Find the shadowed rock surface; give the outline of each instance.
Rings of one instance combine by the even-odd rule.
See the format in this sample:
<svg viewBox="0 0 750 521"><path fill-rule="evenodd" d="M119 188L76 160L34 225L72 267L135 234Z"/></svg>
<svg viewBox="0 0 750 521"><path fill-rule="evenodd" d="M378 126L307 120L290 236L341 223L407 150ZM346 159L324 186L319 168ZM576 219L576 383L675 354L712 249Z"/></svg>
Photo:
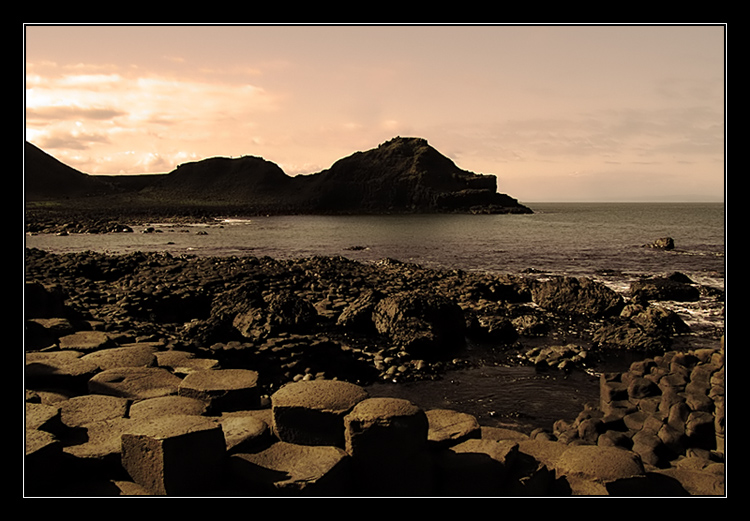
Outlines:
<svg viewBox="0 0 750 521"><path fill-rule="evenodd" d="M647 302L625 302L619 317L589 317L565 310L601 309L602 295L610 295L594 282L562 281L564 288L588 287L571 298L591 301L561 306L557 300L532 301L537 281L520 277L434 270L393 262L362 264L340 258L316 258L282 261L265 258L200 258L141 253L121 256L92 253L58 255L26 250L27 292L35 298L26 300L26 420L25 493L36 496L165 495L395 496L712 495L724 494L725 379L723 341L712 348L672 350L670 342L679 336L675 321ZM370 396L363 385L377 380L393 382L440 378L447 369L496 360L530 363L546 371L596 370L598 357L607 350L628 351L637 358L625 371L600 373L600 401L587 405L573 421L561 420L530 432L484 427L462 411L424 409L405 399ZM348 309L373 322L378 303L402 294L404 289L428 291L465 320L453 323L454 348L443 352L436 337L429 359L393 343L390 327L361 329L338 317ZM481 324L466 327L476 316L535 317L549 326L541 336L527 336L518 330L516 341L467 346ZM646 349L638 342L609 345L595 333L615 318L632 320L643 334L660 338ZM234 318L258 309L265 334L246 335L248 328L236 328ZM311 306L275 306L279 294L307 302ZM411 328L429 333L431 324L411 320ZM341 301L334 309L318 304L332 299ZM505 288L491 293L479 288Z"/></svg>
<svg viewBox="0 0 750 521"><path fill-rule="evenodd" d="M237 158L215 157L180 165L173 171L165 174L92 176L76 171L27 142L25 154L25 198L27 205L27 232L49 231L96 232L127 231L129 223L157 218L198 219L225 215L303 214L432 213L449 212L472 213L531 213L530 209L511 197L497 192L496 177L462 170L421 138L397 137L373 149L355 153L336 162L329 169L310 175L289 176L277 165L260 157L246 156ZM56 219L66 219L66 227L62 229Z"/></svg>

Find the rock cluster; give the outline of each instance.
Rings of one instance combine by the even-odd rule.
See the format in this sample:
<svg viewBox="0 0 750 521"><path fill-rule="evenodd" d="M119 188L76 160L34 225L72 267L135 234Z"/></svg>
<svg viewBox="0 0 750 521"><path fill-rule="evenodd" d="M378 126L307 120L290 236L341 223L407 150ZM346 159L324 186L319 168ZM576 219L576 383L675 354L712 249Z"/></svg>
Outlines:
<svg viewBox="0 0 750 521"><path fill-rule="evenodd" d="M660 362L648 361L618 378L603 376L601 414L585 410L575 424L553 434L540 431L531 435L499 428L481 426L473 416L458 411L441 409L424 410L405 399L370 397L361 386L338 380L303 380L286 384L265 400L259 393L257 374L251 370L195 369L180 377L160 366L122 356L127 349L141 350L137 344L113 354L124 366L102 370L86 355L69 350L65 360L56 353L35 356L27 369L36 390L27 391L25 485L30 495L98 496L105 495L229 496L402 496L723 495L723 452L717 441L722 436L719 392L713 386L710 400L717 402L708 422L694 408L706 408L695 398L664 394L656 401L634 374L650 367L653 375ZM691 382L718 378L719 354L698 353L665 357L678 364L677 358L693 367ZM656 453L659 447L679 454L676 465L665 465ZM76 394L74 382L83 383L88 379L89 394ZM666 416L657 412L672 403ZM674 371L659 379L673 379Z"/></svg>
<svg viewBox="0 0 750 521"><path fill-rule="evenodd" d="M291 261L251 258L183 258L141 253L116 257L88 252L61 256L27 249L25 304L26 332L26 439L25 486L29 495L390 495L721 494L723 462L723 351L674 352L664 348L622 373L602 375L602 402L584 411L572 426L559 421L553 429L524 433L482 426L461 411L425 410L405 400L369 397L362 384L381 379L438 378L445 368L462 364L464 342L485 342L496 355L523 352L530 363L556 369L583 364L594 355L591 330L619 321L653 336L648 323L663 333L670 322L645 298L633 303L590 281L566 279L537 282L523 278L425 269L391 260L368 266L341 258L316 258ZM548 340L541 349L524 349L523 340Z"/></svg>

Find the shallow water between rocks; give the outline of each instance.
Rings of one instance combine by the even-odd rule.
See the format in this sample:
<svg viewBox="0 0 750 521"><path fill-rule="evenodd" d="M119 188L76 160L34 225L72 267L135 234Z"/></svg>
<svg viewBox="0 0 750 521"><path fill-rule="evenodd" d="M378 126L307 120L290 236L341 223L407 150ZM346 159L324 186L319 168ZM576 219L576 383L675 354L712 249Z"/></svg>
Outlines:
<svg viewBox="0 0 750 521"><path fill-rule="evenodd" d="M553 372L539 372L534 367L500 365L474 367L451 371L440 380L402 383L396 384L388 382L377 383L366 387L371 397L394 397L408 399L424 409L450 409L474 415L482 426L505 427L529 433L537 427L551 431L555 421L561 419L573 421L588 402L599 403L599 378L579 370L568 374Z"/></svg>
<svg viewBox="0 0 750 521"><path fill-rule="evenodd" d="M363 263L390 257L430 267L506 273L518 273L532 267L540 273L592 276L620 291L626 291L631 280L642 276L682 271L698 282L724 289L725 255L724 204L532 204L533 215L470 216L466 215L309 217L297 216L226 220L214 226L163 227L162 233L105 234L61 237L48 235L26 236L26 245L58 253L92 250L118 254L139 250L210 256L249 255L289 258L317 255L342 255ZM527 432L537 428L551 429L556 419L574 420L588 402L599 402L599 381L596 375L577 370L570 373L538 372L534 367L488 362L449 372L439 380L401 383L383 382L366 387L371 396L392 396L406 398L424 408L450 408L475 415L482 425L508 427ZM696 329L723 327L723 304L679 303L671 306ZM671 253L641 247L662 236L674 237L677 247ZM596 371L625 371L630 361L614 359L609 368L597 367Z"/></svg>

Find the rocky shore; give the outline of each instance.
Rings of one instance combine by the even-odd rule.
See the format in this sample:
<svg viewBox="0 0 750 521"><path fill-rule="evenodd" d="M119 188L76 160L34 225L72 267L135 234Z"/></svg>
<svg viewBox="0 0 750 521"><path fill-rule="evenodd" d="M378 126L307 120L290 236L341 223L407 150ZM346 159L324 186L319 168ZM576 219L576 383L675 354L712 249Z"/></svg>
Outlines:
<svg viewBox="0 0 750 521"><path fill-rule="evenodd" d="M690 347L690 327L660 301L724 296L677 273L639 281L626 296L590 279L485 274L430 269L389 259L367 265L336 256L288 260L250 257L205 258L143 253L114 256L92 252L58 255L27 248L25 263L26 440L25 493L31 496L167 495L172 496L391 496L724 495L724 347L718 330L711 347ZM370 397L364 387L378 381L400 382L441 378L446 370L475 364L512 361L554 371L584 370L600 373L601 400L584 408L576 419L526 433L482 425L463 411L422 408L404 399ZM600 372L598 362L611 353L626 353L637 361L617 372Z"/></svg>

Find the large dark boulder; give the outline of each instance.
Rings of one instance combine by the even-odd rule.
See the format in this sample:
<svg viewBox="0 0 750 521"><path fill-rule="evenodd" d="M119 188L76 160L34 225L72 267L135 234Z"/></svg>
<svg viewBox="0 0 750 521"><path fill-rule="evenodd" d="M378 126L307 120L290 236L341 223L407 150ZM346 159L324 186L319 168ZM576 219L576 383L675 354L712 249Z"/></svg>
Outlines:
<svg viewBox="0 0 750 521"><path fill-rule="evenodd" d="M631 283L630 288L631 298L638 301L696 301L700 299L700 292L699 288L681 280L675 280L675 277L654 277L635 281Z"/></svg>
<svg viewBox="0 0 750 521"><path fill-rule="evenodd" d="M639 304L631 304L625 308L620 316L606 320L594 331L592 340L601 348L611 348L642 352L663 352L671 347L673 336L690 332L689 326L674 312L665 308L654 306L645 307Z"/></svg>
<svg viewBox="0 0 750 521"><path fill-rule="evenodd" d="M255 340L263 339L284 332L295 332L302 331L316 323L318 315L313 305L309 301L287 292L271 296L265 300L263 305L252 307L236 315L233 320L233 326L243 337Z"/></svg>
<svg viewBox="0 0 750 521"><path fill-rule="evenodd" d="M386 297L379 302L373 312L373 320L377 331L386 336L396 345L416 357L433 359L449 354L465 344L465 334L466 326L463 311L455 302L446 297L417 290L418 291L407 291Z"/></svg>
<svg viewBox="0 0 750 521"><path fill-rule="evenodd" d="M564 277L555 277L549 280L537 282L531 289L532 299L537 305L548 310L571 316L577 316L591 318L600 318L618 315L624 306L624 300L618 293L601 283L588 278Z"/></svg>

